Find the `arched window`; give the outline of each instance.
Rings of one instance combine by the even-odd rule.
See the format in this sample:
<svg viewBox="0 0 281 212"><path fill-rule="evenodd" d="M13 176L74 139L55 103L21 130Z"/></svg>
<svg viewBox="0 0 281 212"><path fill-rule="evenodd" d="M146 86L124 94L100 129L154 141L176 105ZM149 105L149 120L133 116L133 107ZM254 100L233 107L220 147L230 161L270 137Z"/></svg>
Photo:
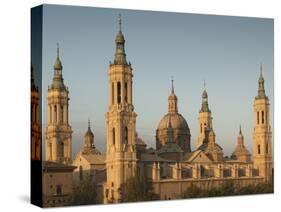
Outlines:
<svg viewBox="0 0 281 212"><path fill-rule="evenodd" d="M49 109L50 113L50 122L51 124L53 120L52 119L52 108L53 107L49 106L50 110Z"/></svg>
<svg viewBox="0 0 281 212"><path fill-rule="evenodd" d="M125 127L124 132L124 144L128 144L128 129L129 128Z"/></svg>
<svg viewBox="0 0 281 212"><path fill-rule="evenodd" d="M60 109L60 123L63 123L63 106L61 106Z"/></svg>
<svg viewBox="0 0 281 212"><path fill-rule="evenodd" d="M61 142L61 157L64 157L64 144L65 143Z"/></svg>
<svg viewBox="0 0 281 212"><path fill-rule="evenodd" d="M112 104L114 104L114 82L112 82L111 90L112 89L111 91L112 93L111 97L112 95Z"/></svg>
<svg viewBox="0 0 281 212"><path fill-rule="evenodd" d="M125 101L127 104L127 101L128 97L127 99L128 94L127 83L125 83Z"/></svg>
<svg viewBox="0 0 281 212"><path fill-rule="evenodd" d="M259 124L259 110L257 113L257 124Z"/></svg>
<svg viewBox="0 0 281 212"><path fill-rule="evenodd" d="M264 124L264 111L262 111L262 124Z"/></svg>
<svg viewBox="0 0 281 212"><path fill-rule="evenodd" d="M112 131L112 142L115 146L115 128L113 128Z"/></svg>
<svg viewBox="0 0 281 212"><path fill-rule="evenodd" d="M121 82L118 81L117 84L117 103L120 104L121 102Z"/></svg>
<svg viewBox="0 0 281 212"><path fill-rule="evenodd" d="M258 144L258 154L260 154L261 153L260 144Z"/></svg>
<svg viewBox="0 0 281 212"><path fill-rule="evenodd" d="M50 160L52 160L52 143L50 143L49 145L50 149L49 147L50 151Z"/></svg>
<svg viewBox="0 0 281 212"><path fill-rule="evenodd" d="M200 133L202 133L202 122L200 125Z"/></svg>
<svg viewBox="0 0 281 212"><path fill-rule="evenodd" d="M54 122L57 123L57 106L55 104L54 109Z"/></svg>
<svg viewBox="0 0 281 212"><path fill-rule="evenodd" d="M266 153L267 155L269 151L268 147L268 144L266 144Z"/></svg>

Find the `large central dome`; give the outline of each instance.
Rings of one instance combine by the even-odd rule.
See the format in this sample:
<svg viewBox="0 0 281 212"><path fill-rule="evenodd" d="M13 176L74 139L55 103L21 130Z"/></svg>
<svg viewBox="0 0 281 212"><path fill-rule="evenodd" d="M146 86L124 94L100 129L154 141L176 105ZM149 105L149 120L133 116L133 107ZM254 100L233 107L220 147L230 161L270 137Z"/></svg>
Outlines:
<svg viewBox="0 0 281 212"><path fill-rule="evenodd" d="M164 116L160 121L158 125L158 127L156 131L156 149L158 150L167 143L169 139L168 136L168 130L171 129L172 131L172 142L176 143L185 153L190 151L190 130L188 125L184 117L179 113L178 114L177 100L178 100L176 95L174 91L173 82L172 80L172 88L170 96L168 98L168 113L164 115Z"/></svg>
<svg viewBox="0 0 281 212"><path fill-rule="evenodd" d="M189 129L188 125L186 121L182 115L178 113L167 113L160 121L157 129L160 130L167 129L169 126L169 121L170 119L171 127L174 129L180 129L189 131Z"/></svg>

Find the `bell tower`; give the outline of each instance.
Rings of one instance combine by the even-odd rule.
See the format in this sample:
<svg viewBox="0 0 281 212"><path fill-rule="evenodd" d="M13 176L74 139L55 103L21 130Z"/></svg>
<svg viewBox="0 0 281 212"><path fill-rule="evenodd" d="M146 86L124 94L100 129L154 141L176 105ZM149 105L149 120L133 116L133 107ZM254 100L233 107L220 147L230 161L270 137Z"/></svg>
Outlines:
<svg viewBox="0 0 281 212"><path fill-rule="evenodd" d="M271 139L272 141L272 135L270 123L270 111L269 104L270 106L269 100L265 93L264 82L264 78L262 73L263 69L262 64L260 67L260 76L258 82L258 94L255 98L254 105L254 133L253 137L254 141L253 148L253 156L254 168L258 170L258 175L264 177L265 182L271 182L272 178L272 144Z"/></svg>
<svg viewBox="0 0 281 212"><path fill-rule="evenodd" d="M125 41L121 26L121 16L119 16L119 29L115 40L116 48L114 62L110 64L108 73L109 83L109 102L108 111L106 114L107 136L106 166L107 174L107 181L105 187L104 202L119 202L121 198L121 188L127 179L135 175L136 169L136 119L137 115L134 110L132 95L132 80L133 76L131 64L127 62L125 51Z"/></svg>
<svg viewBox="0 0 281 212"><path fill-rule="evenodd" d="M212 115L208 105L208 95L206 89L206 84L204 80L204 90L202 94L202 101L201 108L199 112L198 122L199 126L199 135L196 141L196 148L198 148L203 142L205 138L205 130L206 128L211 129L213 129L212 122Z"/></svg>
<svg viewBox="0 0 281 212"><path fill-rule="evenodd" d="M45 141L46 149L46 160L67 164L71 164L72 144L72 131L71 127L68 122L68 113L69 99L68 95L69 93L68 88L64 85L62 73L62 66L59 55L59 46L57 46L57 57L54 64L54 73L52 85L48 87L48 124L46 128L46 137Z"/></svg>
<svg viewBox="0 0 281 212"><path fill-rule="evenodd" d="M40 100L39 87L35 85L35 81L33 77L33 67L31 64L31 159L34 160L41 160L41 129L39 119L39 104Z"/></svg>

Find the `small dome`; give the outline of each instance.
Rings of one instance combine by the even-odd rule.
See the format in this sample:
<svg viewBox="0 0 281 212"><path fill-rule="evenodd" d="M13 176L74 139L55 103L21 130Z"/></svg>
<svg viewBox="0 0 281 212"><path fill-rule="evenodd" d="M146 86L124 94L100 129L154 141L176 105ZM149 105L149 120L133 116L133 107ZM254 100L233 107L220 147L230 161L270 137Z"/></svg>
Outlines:
<svg viewBox="0 0 281 212"><path fill-rule="evenodd" d="M57 70L62 70L62 65L60 60L59 57L57 57L55 62L54 65L54 69Z"/></svg>
<svg viewBox="0 0 281 212"><path fill-rule="evenodd" d="M186 121L182 115L178 113L167 113L160 121L158 125L158 130L161 130L169 128L169 121L170 119L171 128L176 129L183 129L189 131L189 127Z"/></svg>
<svg viewBox="0 0 281 212"><path fill-rule="evenodd" d="M116 36L116 40L115 38L116 43L124 43L125 41L123 33L120 31L119 31Z"/></svg>

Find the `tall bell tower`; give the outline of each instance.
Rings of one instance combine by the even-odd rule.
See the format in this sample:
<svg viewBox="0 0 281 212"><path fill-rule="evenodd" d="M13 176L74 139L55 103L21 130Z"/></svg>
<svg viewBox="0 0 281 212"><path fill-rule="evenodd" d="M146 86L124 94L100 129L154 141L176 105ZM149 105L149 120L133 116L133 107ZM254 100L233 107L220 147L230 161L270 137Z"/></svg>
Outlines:
<svg viewBox="0 0 281 212"><path fill-rule="evenodd" d="M116 48L114 62L110 64L108 73L109 81L109 101L108 112L106 113L107 135L106 169L107 171L107 180L104 191L104 202L119 202L121 198L122 186L126 181L129 178L135 175L136 169L136 118L137 116L134 110L132 95L132 80L133 76L131 64L127 62L125 51L125 41L121 26L121 15L119 18L119 29L115 40Z"/></svg>
<svg viewBox="0 0 281 212"><path fill-rule="evenodd" d="M269 100L265 93L264 82L264 78L262 73L263 69L262 64L260 67L260 76L258 82L258 94L255 98L254 105L254 133L253 137L254 141L253 148L253 158L254 166L258 171L259 176L263 176L266 182L271 182L272 178L272 139L272 135L270 123L270 115Z"/></svg>
<svg viewBox="0 0 281 212"><path fill-rule="evenodd" d="M72 131L71 127L68 122L68 113L69 99L68 95L69 93L68 88L64 85L62 73L62 66L59 55L59 46L57 46L57 57L54 64L54 73L52 85L48 87L48 124L46 128L46 137L45 141L46 159L48 161L52 161L67 164L71 164L72 144Z"/></svg>
<svg viewBox="0 0 281 212"><path fill-rule="evenodd" d="M201 108L199 112L198 122L199 126L199 133L198 137L196 141L196 148L198 148L203 142L205 138L205 130L206 128L211 129L213 128L212 123L212 115L208 105L208 95L206 89L206 84L204 80L204 90L202 94L202 101Z"/></svg>

